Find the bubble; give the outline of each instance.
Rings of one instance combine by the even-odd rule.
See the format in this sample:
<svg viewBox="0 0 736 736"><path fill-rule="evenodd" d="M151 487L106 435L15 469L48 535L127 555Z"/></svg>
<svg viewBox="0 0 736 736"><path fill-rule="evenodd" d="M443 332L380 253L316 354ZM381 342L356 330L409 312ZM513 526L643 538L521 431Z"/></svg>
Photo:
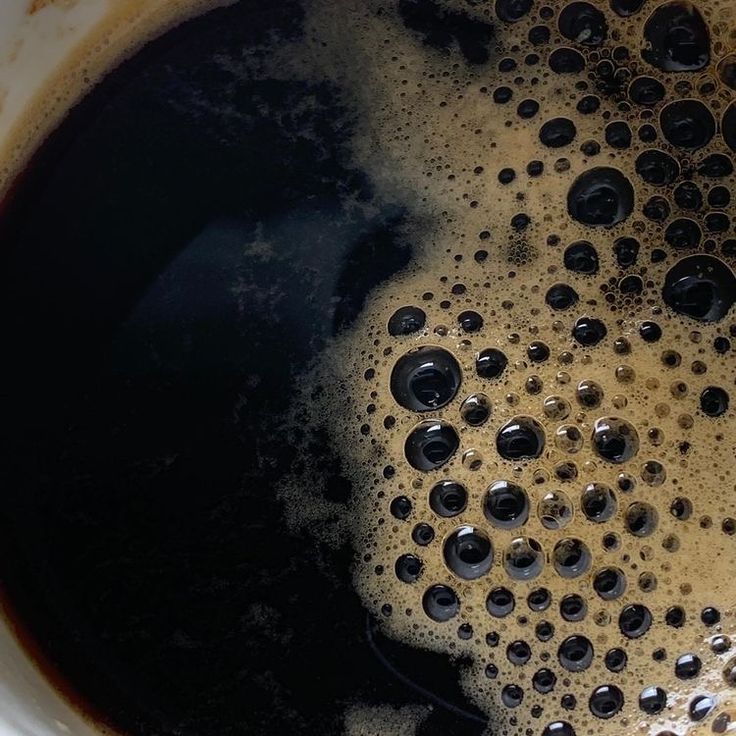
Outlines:
<svg viewBox="0 0 736 736"><path fill-rule="evenodd" d="M573 122L567 118L562 117L558 117L549 120L540 127L539 138L542 144L550 148L559 148L570 144L574 139L576 135L576 128Z"/></svg>
<svg viewBox="0 0 736 736"><path fill-rule="evenodd" d="M534 673L532 680L532 684L535 690L540 693L545 694L553 691L557 680L555 673L551 669L543 668Z"/></svg>
<svg viewBox="0 0 736 736"><path fill-rule="evenodd" d="M667 700L667 694L662 688L655 686L649 686L642 691L639 697L639 708L644 712L650 715L655 715L661 712L665 708Z"/></svg>
<svg viewBox="0 0 736 736"><path fill-rule="evenodd" d="M463 485L457 482L449 480L443 480L433 486L429 494L429 504L431 509L438 515L442 517L449 518L456 516L464 511L467 505L467 491Z"/></svg>
<svg viewBox="0 0 736 736"><path fill-rule="evenodd" d="M579 298L575 290L569 285L560 283L552 286L548 289L545 299L546 303L553 309L559 311L566 310L578 302Z"/></svg>
<svg viewBox="0 0 736 736"><path fill-rule="evenodd" d="M423 564L421 559L411 554L404 554L399 557L395 564L395 573L398 579L406 583L412 583L417 581L421 574L423 569Z"/></svg>
<svg viewBox="0 0 736 736"><path fill-rule="evenodd" d="M404 520L411 514L412 508L412 503L410 499L405 496L398 496L391 501L390 508L391 515L400 520Z"/></svg>
<svg viewBox="0 0 736 736"><path fill-rule="evenodd" d="M726 683L728 685L731 687L736 687L736 657L731 657L725 665L723 669L723 676ZM723 636L718 638L724 638Z"/></svg>
<svg viewBox="0 0 736 736"><path fill-rule="evenodd" d="M510 420L499 429L496 438L496 447L499 455L503 458L509 460L516 460L539 457L544 449L545 441L544 429L534 418L526 416L518 416Z"/></svg>
<svg viewBox="0 0 736 736"><path fill-rule="evenodd" d="M604 661L606 667L609 671L618 673L625 669L627 662L627 654L623 649L615 648L608 651L605 656Z"/></svg>
<svg viewBox="0 0 736 736"><path fill-rule="evenodd" d="M435 533L432 527L426 523L418 523L412 531L412 539L418 546L428 546L434 539Z"/></svg>
<svg viewBox="0 0 736 736"><path fill-rule="evenodd" d="M533 362L538 363L547 361L550 354L549 347L544 343L540 341L532 341L527 348L527 357Z"/></svg>
<svg viewBox="0 0 736 736"><path fill-rule="evenodd" d="M579 100L576 106L578 112L583 115L589 115L597 112L600 106L600 99L594 95L586 95Z"/></svg>
<svg viewBox="0 0 736 736"><path fill-rule="evenodd" d="M691 248L695 248L699 245L702 238L702 233L699 225L693 220L689 218L677 218L668 225L665 231L665 241L672 247L678 249Z"/></svg>
<svg viewBox="0 0 736 736"><path fill-rule="evenodd" d="M559 15L558 26L561 33L567 39L586 46L598 46L606 39L608 30L606 19L602 12L587 2L573 2L565 7Z"/></svg>
<svg viewBox="0 0 736 736"><path fill-rule="evenodd" d="M470 333L478 331L483 327L484 321L481 315L474 311L470 310L466 310L459 314L457 320L460 327L466 332Z"/></svg>
<svg viewBox="0 0 736 736"><path fill-rule="evenodd" d="M617 501L614 492L606 485L599 483L590 483L584 489L581 496L581 508L587 519L596 523L603 523L609 520L616 514L617 508Z"/></svg>
<svg viewBox="0 0 736 736"><path fill-rule="evenodd" d="M564 640L561 644L558 650L558 658L562 667L572 672L581 672L589 668L592 662L594 651L591 642L585 637L581 635L573 635Z"/></svg>
<svg viewBox="0 0 736 736"><path fill-rule="evenodd" d="M605 132L605 141L612 147L619 150L625 149L630 147L632 140L632 134L631 129L627 123L623 121L615 121L606 125Z"/></svg>
<svg viewBox="0 0 736 736"><path fill-rule="evenodd" d="M513 594L506 587L496 587L489 592L486 601L486 609L494 617L502 618L507 616L512 613L515 607L515 600Z"/></svg>
<svg viewBox="0 0 736 736"><path fill-rule="evenodd" d="M568 722L562 721L554 721L546 726L541 736L576 736L576 733L574 729Z"/></svg>
<svg viewBox="0 0 736 736"><path fill-rule="evenodd" d="M580 595L574 594L568 594L561 599L559 607L561 616L565 621L572 622L581 621L586 617L588 610L586 601Z"/></svg>
<svg viewBox="0 0 736 736"><path fill-rule="evenodd" d="M676 661L675 666L675 673L676 677L683 680L694 679L699 675L702 667L702 663L699 657L693 654L682 654Z"/></svg>
<svg viewBox="0 0 736 736"><path fill-rule="evenodd" d="M589 275L597 274L599 268L598 255L592 244L586 241L577 241L566 248L564 255L564 265L569 270L580 274Z"/></svg>
<svg viewBox="0 0 736 736"><path fill-rule="evenodd" d="M570 403L561 396L553 395L545 398L543 405L543 410L546 417L551 420L564 420L569 416L571 409Z"/></svg>
<svg viewBox="0 0 736 736"><path fill-rule="evenodd" d="M460 603L456 594L449 586L438 584L429 588L424 594L422 602L424 610L428 617L437 622L446 622L454 617L459 613L460 607Z"/></svg>
<svg viewBox="0 0 736 736"><path fill-rule="evenodd" d="M391 375L391 391L395 400L404 408L419 412L434 410L446 406L456 395L460 384L461 374L459 365L451 353L441 348L429 346L423 346L410 351L397 360Z"/></svg>
<svg viewBox="0 0 736 736"><path fill-rule="evenodd" d="M572 334L576 341L583 346L587 347L591 347L597 344L607 336L607 329L604 322L599 319L590 317L581 317L576 322L573 328Z"/></svg>
<svg viewBox="0 0 736 736"><path fill-rule="evenodd" d="M675 312L703 322L712 322L722 320L731 308L736 298L736 277L728 266L718 259L709 255L699 254L686 257L679 261L667 272L662 293L665 303Z"/></svg>
<svg viewBox="0 0 736 736"><path fill-rule="evenodd" d="M622 691L614 685L601 685L594 689L589 701L589 707L594 716L603 719L610 719L622 709L624 702L624 697Z"/></svg>
<svg viewBox="0 0 736 736"><path fill-rule="evenodd" d="M640 76L632 80L628 89L628 94L631 100L637 104L643 106L651 107L662 101L665 96L665 89L663 84L657 79L647 76Z"/></svg>
<svg viewBox="0 0 736 736"><path fill-rule="evenodd" d="M504 705L509 708L515 708L519 706L523 700L524 696L523 689L517 685L510 684L503 687L501 694L501 698Z"/></svg>
<svg viewBox="0 0 736 736"><path fill-rule="evenodd" d="M647 183L653 186L666 186L671 184L678 178L680 171L679 163L670 155L660 150L650 149L643 152L636 158L635 167L637 174Z"/></svg>
<svg viewBox="0 0 736 736"><path fill-rule="evenodd" d="M600 598L607 601L615 599L623 595L626 589L626 578L623 572L619 568L609 567L601 570L596 573L593 580L593 587Z"/></svg>
<svg viewBox="0 0 736 736"><path fill-rule="evenodd" d="M644 502L637 502L629 506L626 512L625 519L626 528L632 534L638 537L645 537L651 535L656 529L658 521L658 515L655 508L649 504Z"/></svg>
<svg viewBox="0 0 736 736"><path fill-rule="evenodd" d="M490 523L498 528L509 529L518 527L526 523L529 513L529 501L526 491L520 486L510 481L500 480L492 483L487 490L483 502L483 509L485 516Z"/></svg>
<svg viewBox="0 0 736 736"><path fill-rule="evenodd" d="M692 99L685 99L672 102L666 105L660 113L660 126L663 134L667 141L674 146L690 150L698 149L708 144L716 133L716 122L711 112L700 100Z"/></svg>
<svg viewBox="0 0 736 736"><path fill-rule="evenodd" d="M585 57L573 48L556 48L550 55L548 62L552 71L558 74L574 74L583 71L585 67Z"/></svg>
<svg viewBox="0 0 736 736"><path fill-rule="evenodd" d="M527 603L531 611L540 612L548 609L551 604L552 597L550 591L545 588L537 588L530 593L527 598Z"/></svg>
<svg viewBox="0 0 736 736"><path fill-rule="evenodd" d="M700 175L712 178L720 178L728 176L732 174L734 170L733 164L730 158L726 155L722 153L714 153L706 156L697 167L697 171Z"/></svg>
<svg viewBox="0 0 736 736"><path fill-rule="evenodd" d="M680 628L684 625L686 618L685 610L680 606L673 606L666 611L665 618L665 624L674 628Z"/></svg>
<svg viewBox="0 0 736 736"><path fill-rule="evenodd" d="M492 408L489 398L484 394L483 393L472 394L465 399L461 405L460 412L463 421L470 426L476 427L484 424L491 415Z"/></svg>
<svg viewBox="0 0 736 736"><path fill-rule="evenodd" d="M693 721L702 721L715 709L717 702L713 696L707 695L698 695L691 702L688 709L690 717Z"/></svg>
<svg viewBox="0 0 736 736"><path fill-rule="evenodd" d="M508 575L514 580L530 580L536 578L542 571L544 564L544 554L540 545L536 540L526 537L520 537L512 541L504 553L504 567Z"/></svg>
<svg viewBox="0 0 736 736"><path fill-rule="evenodd" d="M533 0L496 0L495 5L495 12L499 19L505 22L511 23L515 23L519 21L527 15L531 9L533 4Z"/></svg>
<svg viewBox="0 0 736 736"><path fill-rule="evenodd" d="M573 538L561 539L555 546L552 555L554 568L560 576L566 578L575 578L585 573L590 568L592 556L587 546L581 540Z"/></svg>
<svg viewBox="0 0 736 736"><path fill-rule="evenodd" d="M501 351L495 348L488 348L479 352L476 358L476 372L481 378L490 379L496 379L500 377L506 368L508 360L505 354Z"/></svg>
<svg viewBox="0 0 736 736"><path fill-rule="evenodd" d="M489 538L483 531L471 526L462 526L457 529L449 536L444 545L444 560L450 570L459 577L465 580L474 580L488 573L493 561L493 549Z"/></svg>
<svg viewBox="0 0 736 736"><path fill-rule="evenodd" d="M711 417L717 417L722 415L729 409L729 394L722 388L714 386L707 386L700 395L700 409L707 415Z"/></svg>
<svg viewBox="0 0 736 736"><path fill-rule="evenodd" d="M736 151L736 102L732 102L726 110L723 116L721 127L723 137L726 143L731 150Z"/></svg>
<svg viewBox="0 0 736 736"><path fill-rule="evenodd" d="M406 458L410 465L417 470L427 471L439 468L447 462L456 451L459 445L459 438L454 428L448 423L441 420L429 420L421 423L412 430L406 440L404 449Z"/></svg>
<svg viewBox="0 0 736 736"><path fill-rule="evenodd" d="M622 172L617 169L609 167L594 167L577 177L570 188L567 199L567 211L573 219L586 225L611 227L627 219L633 210L634 202L634 191L630 182Z"/></svg>
<svg viewBox="0 0 736 736"><path fill-rule="evenodd" d="M636 639L641 637L647 633L652 623L652 617L651 613L647 607L640 604L629 604L623 608L619 617L619 627L623 635L630 639Z"/></svg>
<svg viewBox="0 0 736 736"><path fill-rule="evenodd" d="M568 496L561 491L555 491L545 494L539 502L537 512L543 526L548 529L557 530L564 528L572 520L573 514L573 508Z"/></svg>
<svg viewBox="0 0 736 736"><path fill-rule="evenodd" d="M418 307L412 306L404 306L395 311L389 320L387 328L390 336L403 336L415 333L423 329L426 323L426 315L424 311Z"/></svg>
<svg viewBox="0 0 736 736"><path fill-rule="evenodd" d="M717 608L711 607L705 607L701 612L701 621L707 626L714 626L720 623L721 615Z"/></svg>
<svg viewBox="0 0 736 736"><path fill-rule="evenodd" d="M595 450L600 457L609 462L620 464L628 461L638 453L639 447L639 437L633 425L626 420L616 417L603 417L595 421L592 439Z"/></svg>
<svg viewBox="0 0 736 736"><path fill-rule="evenodd" d="M628 268L636 264L637 258L639 253L640 247L639 241L631 237L623 237L617 239L614 243L614 252L618 265L622 268Z"/></svg>
<svg viewBox="0 0 736 736"><path fill-rule="evenodd" d="M531 649L528 643L522 640L517 640L510 643L507 648L507 659L513 664L519 666L527 663L531 657Z"/></svg>
<svg viewBox="0 0 736 736"><path fill-rule="evenodd" d="M644 26L644 37L648 47L641 51L645 61L663 71L668 72L696 71L706 66L710 59L710 36L706 23L697 8L690 2L676 0L672 2L666 2L656 8Z"/></svg>

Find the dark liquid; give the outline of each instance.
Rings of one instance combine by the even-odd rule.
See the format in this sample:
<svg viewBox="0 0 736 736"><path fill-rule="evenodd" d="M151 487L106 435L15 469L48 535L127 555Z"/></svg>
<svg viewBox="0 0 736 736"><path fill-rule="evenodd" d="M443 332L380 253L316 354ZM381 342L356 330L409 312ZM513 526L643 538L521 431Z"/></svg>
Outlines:
<svg viewBox="0 0 736 736"><path fill-rule="evenodd" d="M104 81L48 140L6 205L0 226L3 419L0 571L7 601L59 678L56 684L79 695L78 705L120 729L137 734L342 734L345 708L353 703L379 704L430 703L386 664L467 711L448 659L367 635L367 616L350 584L351 548L334 550L288 532L274 487L297 459L281 431L295 379L332 334L355 317L371 287L406 264L411 252L394 230L406 214L399 204L369 217L348 201L372 203L372 183L347 160L352 113L328 83L265 79L237 73L242 49L300 36L301 7L286 1L275 3L244 2L195 20L154 43ZM318 435L311 446L324 472L314 479L329 499L345 503L352 490ZM481 734L483 723L437 707L420 728L423 734Z"/></svg>

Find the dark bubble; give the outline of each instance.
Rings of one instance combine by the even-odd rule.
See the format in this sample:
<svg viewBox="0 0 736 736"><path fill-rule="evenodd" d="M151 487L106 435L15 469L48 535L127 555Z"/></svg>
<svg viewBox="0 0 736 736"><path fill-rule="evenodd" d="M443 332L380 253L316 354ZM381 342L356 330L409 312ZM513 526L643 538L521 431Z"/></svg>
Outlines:
<svg viewBox="0 0 736 736"><path fill-rule="evenodd" d="M605 325L601 320L590 317L581 317L576 322L573 328L572 334L575 340L580 344L586 347L594 346L604 339L607 333L607 329Z"/></svg>
<svg viewBox="0 0 736 736"><path fill-rule="evenodd" d="M655 686L649 686L642 691L639 697L639 706L642 711L650 715L655 715L659 713L665 708L667 699L667 694L662 688Z"/></svg>
<svg viewBox="0 0 736 736"><path fill-rule="evenodd" d="M693 654L688 653L680 656L676 661L675 666L675 673L678 678L684 680L696 678L700 673L702 667L702 663L699 657Z"/></svg>
<svg viewBox="0 0 736 736"><path fill-rule="evenodd" d="M627 659L627 654L623 649L615 648L608 651L605 655L604 662L607 669L612 672L621 672L626 667Z"/></svg>
<svg viewBox="0 0 736 736"><path fill-rule="evenodd" d="M557 117L546 121L541 127L539 133L539 138L543 145L552 148L559 148L570 144L574 139L577 131L573 122L567 118L561 117Z"/></svg>
<svg viewBox="0 0 736 736"><path fill-rule="evenodd" d="M647 20L644 29L644 38L648 48L642 49L642 57L650 64L666 72L696 71L706 66L710 59L710 34L702 15L692 3L678 0L661 4Z"/></svg>
<svg viewBox="0 0 736 736"><path fill-rule="evenodd" d="M656 322L646 321L639 326L639 334L644 341L650 343L657 342L662 336L662 329Z"/></svg>
<svg viewBox="0 0 736 736"><path fill-rule="evenodd" d="M513 92L511 88L504 86L502 86L495 89L492 95L494 102L500 104L504 104L510 101L513 95Z"/></svg>
<svg viewBox="0 0 736 736"><path fill-rule="evenodd" d="M721 416L728 410L729 404L729 394L722 388L714 386L707 386L700 395L700 406L702 411L709 416L714 417Z"/></svg>
<svg viewBox="0 0 736 736"><path fill-rule="evenodd" d="M714 186L708 193L708 204L711 206L717 208L729 206L731 199L731 195L729 189L724 186Z"/></svg>
<svg viewBox="0 0 736 736"><path fill-rule="evenodd" d="M438 584L431 587L426 591L423 597L423 608L426 614L433 620L439 622L445 622L457 615L460 609L460 603L457 596L453 590L447 586Z"/></svg>
<svg viewBox="0 0 736 736"><path fill-rule="evenodd" d="M467 310L460 313L457 318L459 326L466 332L475 332L481 329L484 323L482 316L476 312L471 310Z"/></svg>
<svg viewBox="0 0 736 736"><path fill-rule="evenodd" d="M652 77L646 76L640 76L632 80L629 86L628 93L631 100L637 104L644 106L653 106L663 100L666 94L664 85L658 80Z"/></svg>
<svg viewBox="0 0 736 736"><path fill-rule="evenodd" d="M732 161L727 155L719 153L714 153L707 156L701 161L697 168L698 173L704 176L712 178L720 178L731 175L734 171L734 167Z"/></svg>
<svg viewBox="0 0 736 736"><path fill-rule="evenodd" d="M553 638L555 631L553 624L547 621L539 621L535 627L535 635L537 639L543 642L547 642Z"/></svg>
<svg viewBox="0 0 736 736"><path fill-rule="evenodd" d="M557 679L555 674L552 670L545 668L536 671L532 679L532 685L537 692L544 694L551 692L554 689Z"/></svg>
<svg viewBox="0 0 736 736"><path fill-rule="evenodd" d="M592 439L597 454L603 459L613 463L620 464L626 462L636 455L639 449L639 438L636 430L632 424L623 419L616 417L605 417L595 421Z"/></svg>
<svg viewBox="0 0 736 736"><path fill-rule="evenodd" d="M569 723L562 721L556 721L547 725L542 733L542 736L576 736L575 730Z"/></svg>
<svg viewBox="0 0 736 736"><path fill-rule="evenodd" d="M725 213L717 212L710 213L705 216L705 229L709 232L726 232L730 226L730 218Z"/></svg>
<svg viewBox="0 0 736 736"><path fill-rule="evenodd" d="M496 0L495 7L496 14L500 20L511 23L517 22L527 15L531 9L533 4L533 0Z"/></svg>
<svg viewBox="0 0 736 736"><path fill-rule="evenodd" d="M694 150L705 146L714 137L716 130L716 122L711 112L701 101L693 99L674 101L665 106L660 113L660 125L664 136L671 145L690 150Z"/></svg>
<svg viewBox="0 0 736 736"><path fill-rule="evenodd" d="M406 583L414 583L420 576L423 569L423 565L421 559L411 554L404 554L399 557L395 564L395 572L398 579Z"/></svg>
<svg viewBox="0 0 736 736"><path fill-rule="evenodd" d="M490 570L493 560L493 548L490 540L484 532L471 526L462 526L455 530L446 540L443 548L444 560L450 570L459 577L466 580L473 580L483 576Z"/></svg>
<svg viewBox="0 0 736 736"><path fill-rule="evenodd" d="M433 528L428 523L418 523L412 531L412 539L418 546L425 546L431 543L434 539L435 533Z"/></svg>
<svg viewBox="0 0 736 736"><path fill-rule="evenodd" d="M483 508L486 518L496 527L508 529L520 526L527 522L529 511L529 501L526 491L520 486L510 481L500 480L492 483L487 490L483 502Z"/></svg>
<svg viewBox="0 0 736 736"><path fill-rule="evenodd" d="M536 540L526 537L521 537L513 540L504 553L504 567L508 575L514 580L530 580L535 578L541 573L544 566L545 556L540 544Z"/></svg>
<svg viewBox="0 0 736 736"><path fill-rule="evenodd" d="M598 254L594 247L590 242L584 241L577 241L568 246L564 253L563 261L566 268L574 272L587 275L592 275L598 272L599 265Z"/></svg>
<svg viewBox="0 0 736 736"><path fill-rule="evenodd" d="M511 591L504 587L496 587L489 592L486 601L486 607L488 611L492 616L501 618L510 614L515 609L515 600Z"/></svg>
<svg viewBox="0 0 736 736"><path fill-rule="evenodd" d="M636 263L640 247L639 241L632 237L623 237L616 240L614 244L614 252L618 265L622 268L628 268L632 266Z"/></svg>
<svg viewBox="0 0 736 736"><path fill-rule="evenodd" d="M448 423L441 420L428 420L417 425L408 436L404 448L406 457L410 465L417 470L428 471L438 468L445 464L456 451L459 445L459 438L454 428Z"/></svg>
<svg viewBox="0 0 736 736"><path fill-rule="evenodd" d="M502 426L499 430L496 437L496 447L500 456L508 460L516 460L539 457L544 449L545 441L544 429L534 418L526 416L519 416L512 419Z"/></svg>
<svg viewBox="0 0 736 736"><path fill-rule="evenodd" d="M391 501L390 508L391 515L400 520L404 520L411 514L412 508L412 503L410 499L405 496L398 496Z"/></svg>
<svg viewBox="0 0 736 736"><path fill-rule="evenodd" d="M587 140L581 144L580 150L586 155L584 156L592 157L598 155L600 152L600 145L597 141L593 140Z"/></svg>
<svg viewBox="0 0 736 736"><path fill-rule="evenodd" d="M674 628L679 628L683 626L686 619L686 615L684 609L680 606L673 606L666 611L665 618L665 624Z"/></svg>
<svg viewBox="0 0 736 736"><path fill-rule="evenodd" d="M596 523L602 523L611 519L615 514L617 510L617 501L614 493L609 486L599 483L589 483L582 492L581 501L581 507L587 519Z"/></svg>
<svg viewBox="0 0 736 736"><path fill-rule="evenodd" d="M720 81L732 90L736 90L736 54L729 54L729 55L720 60L717 66L717 73Z"/></svg>
<svg viewBox="0 0 736 736"><path fill-rule="evenodd" d="M651 149L641 153L637 158L635 164L636 171L645 182L654 186L663 186L671 184L677 179L680 169L678 162L671 155L659 150Z"/></svg>
<svg viewBox="0 0 736 736"><path fill-rule="evenodd" d="M631 145L632 139L632 133L631 129L627 123L623 121L615 121L606 125L605 132L605 139L608 144L614 148L619 149L626 149Z"/></svg>
<svg viewBox="0 0 736 736"><path fill-rule="evenodd" d="M658 521L658 515L654 507L644 502L638 502L630 505L626 511L625 518L625 524L628 531L635 536L640 537L650 536L656 529Z"/></svg>
<svg viewBox="0 0 736 736"><path fill-rule="evenodd" d="M634 201L634 191L630 182L620 170L609 167L595 167L581 174L572 185L567 195L567 206L569 214L577 221L587 225L602 226L613 226L625 220L633 211Z"/></svg>
<svg viewBox="0 0 736 736"><path fill-rule="evenodd" d="M466 423L471 426L479 426L485 423L491 415L491 404L489 398L484 394L479 393L471 395L463 401L460 410L461 416Z"/></svg>
<svg viewBox="0 0 736 736"><path fill-rule="evenodd" d="M573 635L563 641L558 650L558 658L562 666L566 669L573 672L580 672L585 670L591 665L593 658L593 647L590 641L586 637L579 635Z"/></svg>
<svg viewBox="0 0 736 736"><path fill-rule="evenodd" d="M530 99L525 99L520 102L517 108L517 114L523 119L529 119L533 117L538 113L540 105L536 100Z"/></svg>
<svg viewBox="0 0 736 736"><path fill-rule="evenodd" d="M667 219L670 214L670 206L668 200L660 196L656 195L649 198L645 204L642 211L645 217L656 222L661 222Z"/></svg>
<svg viewBox="0 0 736 736"><path fill-rule="evenodd" d="M610 6L613 11L620 16L625 17L635 14L640 11L646 0L610 0Z"/></svg>
<svg viewBox="0 0 736 736"><path fill-rule="evenodd" d="M528 35L528 39L532 45L540 45L549 42L551 33L548 27L543 25L538 25L530 28Z"/></svg>
<svg viewBox="0 0 736 736"><path fill-rule="evenodd" d="M509 684L504 687L501 694L502 703L507 707L512 708L518 707L521 703L523 701L524 693L523 689L517 685Z"/></svg>
<svg viewBox="0 0 736 736"><path fill-rule="evenodd" d="M714 626L721 622L721 615L717 608L711 607L705 607L701 612L701 620L705 625L710 626Z"/></svg>
<svg viewBox="0 0 736 736"><path fill-rule="evenodd" d="M626 638L633 639L639 638L647 633L652 623L652 617L650 611L646 606L639 604L630 604L623 608L619 617L619 628Z"/></svg>
<svg viewBox="0 0 736 736"><path fill-rule="evenodd" d="M540 612L548 609L551 604L552 597L550 591L545 588L538 588L529 593L527 600L527 604L532 611Z"/></svg>
<svg viewBox="0 0 736 736"><path fill-rule="evenodd" d="M674 191L674 198L675 202L680 208L688 210L697 211L702 207L703 201L702 193L699 188L694 182L686 181L678 185Z"/></svg>
<svg viewBox="0 0 736 736"><path fill-rule="evenodd" d="M578 302L579 296L573 287L566 284L555 284L547 289L547 293L544 298L549 306L558 311L568 309Z"/></svg>
<svg viewBox="0 0 736 736"><path fill-rule="evenodd" d="M558 26L561 33L567 39L586 46L598 46L606 39L608 30L607 22L603 13L588 2L573 2L565 7L559 15Z"/></svg>
<svg viewBox="0 0 736 736"><path fill-rule="evenodd" d="M481 378L494 379L499 378L506 368L508 360L505 354L501 351L495 348L488 348L479 352L476 358L476 372Z"/></svg>
<svg viewBox="0 0 736 736"><path fill-rule="evenodd" d="M623 595L626 589L626 578L624 574L620 569L613 567L609 567L601 570L596 573L593 580L593 587L597 594L604 600L613 600Z"/></svg>
<svg viewBox="0 0 736 736"><path fill-rule="evenodd" d="M579 52L574 49L564 47L556 49L550 54L548 62L552 71L559 74L567 74L578 73L584 70L585 66L585 59Z"/></svg>
<svg viewBox="0 0 736 736"><path fill-rule="evenodd" d="M589 701L589 708L593 715L602 719L610 719L622 709L624 702L624 697L622 691L614 685L602 685L594 689Z"/></svg>
<svg viewBox="0 0 736 736"><path fill-rule="evenodd" d="M667 226L664 236L666 242L672 247L677 249L690 248L697 248L702 238L702 233L700 227L694 220L687 218L679 218L674 220Z"/></svg>
<svg viewBox="0 0 736 736"><path fill-rule="evenodd" d="M577 111L581 114L588 115L597 112L600 106L600 100L597 96L591 95L586 95L579 100L576 106Z"/></svg>
<svg viewBox="0 0 736 736"><path fill-rule="evenodd" d="M498 174L498 179L500 183L505 185L510 183L514 180L516 176L515 171L511 168L506 167L500 170Z"/></svg>
<svg viewBox="0 0 736 736"><path fill-rule="evenodd" d="M716 707L717 701L715 697L708 695L700 695L695 697L689 706L688 711L691 719L697 722L705 719L714 709Z"/></svg>
<svg viewBox="0 0 736 736"><path fill-rule="evenodd" d="M559 605L561 617L568 622L575 622L583 620L586 616L588 610L586 601L580 595L574 594L570 594L563 597Z"/></svg>
<svg viewBox="0 0 736 736"><path fill-rule="evenodd" d="M466 508L468 495L464 486L457 482L449 480L443 480L433 486L429 493L429 504L431 509L440 516L447 518L453 517L459 514Z"/></svg>
<svg viewBox="0 0 736 736"><path fill-rule="evenodd" d="M720 321L728 313L736 299L736 277L729 267L719 259L709 255L694 255L683 259L674 265L666 275L662 293L665 303L678 314L682 314L704 322Z"/></svg>
<svg viewBox="0 0 736 736"><path fill-rule="evenodd" d="M736 102L732 102L727 109L723 116L721 128L724 140L731 150L736 151Z"/></svg>
<svg viewBox="0 0 736 736"><path fill-rule="evenodd" d="M401 336L411 334L423 329L426 323L426 315L424 311L418 307L412 306L404 306L395 311L388 322L388 331L391 336Z"/></svg>
<svg viewBox="0 0 736 736"><path fill-rule="evenodd" d="M642 293L643 289L643 282L640 276L630 275L623 278L619 283L619 289L623 295L637 295Z"/></svg>
<svg viewBox="0 0 736 736"><path fill-rule="evenodd" d="M649 124L643 124L638 131L638 136L641 141L647 143L651 143L657 139L657 133L656 129L653 125Z"/></svg>
<svg viewBox="0 0 736 736"><path fill-rule="evenodd" d="M555 569L559 575L565 578L571 578L578 577L586 572L590 568L592 557L590 550L580 539L569 538L561 540L555 545L552 556Z"/></svg>
<svg viewBox="0 0 736 736"><path fill-rule="evenodd" d="M548 361L550 354L549 347L543 342L539 341L532 341L527 348L527 356L530 361L537 363Z"/></svg>
<svg viewBox="0 0 736 736"><path fill-rule="evenodd" d="M531 657L531 648L528 643L522 640L517 640L510 643L507 648L507 659L513 664L519 666L527 663Z"/></svg>
<svg viewBox="0 0 736 736"><path fill-rule="evenodd" d="M460 367L451 353L441 348L430 346L423 346L408 352L397 361L391 373L390 386L393 397L404 408L419 412L434 410L447 405L455 396L459 388L461 378Z"/></svg>
<svg viewBox="0 0 736 736"><path fill-rule="evenodd" d="M714 349L717 353L722 354L727 353L731 349L731 345L730 341L726 338L721 336L716 338L713 343Z"/></svg>

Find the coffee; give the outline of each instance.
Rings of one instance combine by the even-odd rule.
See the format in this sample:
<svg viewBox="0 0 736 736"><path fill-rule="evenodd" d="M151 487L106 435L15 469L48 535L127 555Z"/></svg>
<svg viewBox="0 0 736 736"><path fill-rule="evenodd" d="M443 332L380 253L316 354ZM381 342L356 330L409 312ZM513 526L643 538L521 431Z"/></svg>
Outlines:
<svg viewBox="0 0 736 736"><path fill-rule="evenodd" d="M733 10L724 2L469 3L428 0L369 3L282 0L270 7L246 1L206 14L166 34L107 76L44 143L8 201L0 225L5 251L2 319L6 350L2 577L8 603L82 707L115 729L133 733L542 734L625 733L640 727L656 735L730 729L734 664L731 577L736 564L733 489L734 298L733 173L736 127L732 55Z"/></svg>

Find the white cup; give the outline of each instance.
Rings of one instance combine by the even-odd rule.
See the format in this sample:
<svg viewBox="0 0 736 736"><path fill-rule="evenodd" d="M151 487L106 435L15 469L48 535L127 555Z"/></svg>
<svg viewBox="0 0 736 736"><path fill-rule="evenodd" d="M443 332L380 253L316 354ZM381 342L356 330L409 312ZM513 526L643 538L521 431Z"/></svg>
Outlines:
<svg viewBox="0 0 736 736"><path fill-rule="evenodd" d="M59 122L75 101L107 71L146 42L181 20L214 6L227 4L227 0L0 0L0 196L4 195L37 147ZM97 736L110 731L94 725L57 692L19 642L8 619L0 615L0 736Z"/></svg>

